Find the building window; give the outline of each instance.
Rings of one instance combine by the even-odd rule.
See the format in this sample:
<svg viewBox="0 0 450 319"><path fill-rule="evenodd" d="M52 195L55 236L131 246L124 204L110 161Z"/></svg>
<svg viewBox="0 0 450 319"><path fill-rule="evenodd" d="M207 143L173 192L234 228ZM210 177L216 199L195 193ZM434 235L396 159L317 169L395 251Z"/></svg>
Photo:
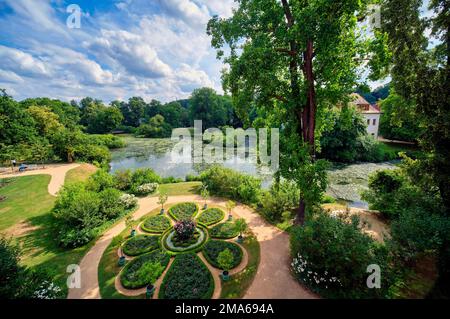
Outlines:
<svg viewBox="0 0 450 319"><path fill-rule="evenodd" d="M367 124L369 127L370 123L370 119L367 119Z"/></svg>
<svg viewBox="0 0 450 319"><path fill-rule="evenodd" d="M373 125L376 125L376 119L373 119Z"/></svg>

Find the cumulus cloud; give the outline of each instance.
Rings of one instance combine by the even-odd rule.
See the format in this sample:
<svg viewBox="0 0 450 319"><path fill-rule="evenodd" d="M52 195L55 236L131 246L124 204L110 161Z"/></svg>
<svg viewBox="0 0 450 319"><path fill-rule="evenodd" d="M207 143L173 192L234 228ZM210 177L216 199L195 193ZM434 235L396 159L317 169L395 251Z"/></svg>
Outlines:
<svg viewBox="0 0 450 319"><path fill-rule="evenodd" d="M26 76L35 77L41 76L46 77L50 75L47 66L38 58L34 57L30 54L17 49L12 48L0 45L0 61L2 61L0 67L6 70L14 71L15 73Z"/></svg>

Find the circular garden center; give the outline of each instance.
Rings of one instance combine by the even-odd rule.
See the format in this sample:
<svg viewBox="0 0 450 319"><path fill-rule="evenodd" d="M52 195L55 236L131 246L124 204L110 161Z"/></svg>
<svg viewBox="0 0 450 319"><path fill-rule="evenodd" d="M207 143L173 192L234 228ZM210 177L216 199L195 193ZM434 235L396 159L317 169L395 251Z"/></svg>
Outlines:
<svg viewBox="0 0 450 319"><path fill-rule="evenodd" d="M190 202L176 204L170 207L167 212L161 210L161 214L143 218L137 227L137 232L133 232L120 246L118 250L120 271L115 280L115 288L120 294L128 296L136 296L145 294L149 298L172 299L207 299L220 295L220 288L223 282L228 280L235 273L243 271L247 265L245 248L239 243L242 238L237 223L220 208L216 207L200 209L196 203Z"/></svg>

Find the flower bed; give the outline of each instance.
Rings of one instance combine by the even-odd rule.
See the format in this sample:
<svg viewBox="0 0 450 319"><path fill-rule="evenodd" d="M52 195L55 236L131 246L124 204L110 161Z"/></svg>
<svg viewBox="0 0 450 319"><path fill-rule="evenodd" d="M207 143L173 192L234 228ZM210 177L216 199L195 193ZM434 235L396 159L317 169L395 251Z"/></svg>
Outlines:
<svg viewBox="0 0 450 319"><path fill-rule="evenodd" d="M131 238L124 243L122 247L122 251L129 256L137 256L151 251L156 249L160 247L159 240L160 240L160 236L137 235L137 236Z"/></svg>
<svg viewBox="0 0 450 319"><path fill-rule="evenodd" d="M194 217L198 209L197 205L194 203L188 202L186 203L180 203L175 205L170 208L168 212L171 217L177 220L181 220L190 219Z"/></svg>
<svg viewBox="0 0 450 319"><path fill-rule="evenodd" d="M186 241L181 241L176 238L176 233L174 230L166 232L163 236L162 241L164 248L174 253L180 253L190 251L197 251L201 250L203 245L207 239L206 230L200 226L198 226L195 231L193 238Z"/></svg>
<svg viewBox="0 0 450 319"><path fill-rule="evenodd" d="M224 219L225 214L221 209L215 208L211 208L202 212L198 218L197 217L198 222L208 226L211 225L215 224L219 222Z"/></svg>
<svg viewBox="0 0 450 319"><path fill-rule="evenodd" d="M193 253L188 253L184 254L176 255L175 259L163 280L159 294L159 299L208 299L212 297L214 290L214 281L210 272L200 259L200 258Z"/></svg>
<svg viewBox="0 0 450 319"><path fill-rule="evenodd" d="M232 252L233 256L233 261L232 268L236 267L241 263L243 254L242 249L238 245L228 242L221 240L209 240L205 245L203 250L203 254L209 263L216 268L220 268L220 267L217 261L217 258L220 253L226 249L228 249Z"/></svg>
<svg viewBox="0 0 450 319"><path fill-rule="evenodd" d="M168 254L162 250L155 250L155 251L148 253L134 259L127 264L120 274L120 280L123 286L128 289L136 289L144 287L159 278L168 264L170 259L169 254Z"/></svg>
<svg viewBox="0 0 450 319"><path fill-rule="evenodd" d="M229 222L225 222L212 227L210 230L210 233L211 237L221 239L230 239L235 237L239 235L239 233L236 229L234 223Z"/></svg>
<svg viewBox="0 0 450 319"><path fill-rule="evenodd" d="M166 216L160 215L158 216L153 216L149 218L148 218L142 223L141 227L144 231L152 233L162 233L166 230L171 226L170 220Z"/></svg>

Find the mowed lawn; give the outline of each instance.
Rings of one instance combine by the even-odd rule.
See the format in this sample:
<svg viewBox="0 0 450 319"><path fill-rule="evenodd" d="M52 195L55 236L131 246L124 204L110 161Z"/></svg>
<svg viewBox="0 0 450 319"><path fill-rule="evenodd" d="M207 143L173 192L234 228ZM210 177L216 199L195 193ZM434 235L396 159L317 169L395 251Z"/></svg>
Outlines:
<svg viewBox="0 0 450 319"><path fill-rule="evenodd" d="M73 183L82 182L86 181L89 177L91 175L95 173L98 169L97 167L91 164L83 163L85 164L82 164L78 167L71 170L67 172L65 179L65 185Z"/></svg>
<svg viewBox="0 0 450 319"><path fill-rule="evenodd" d="M201 187L202 183L200 182L180 182L182 183L166 184L161 184L159 187L159 191L158 193L164 192L165 193L169 196L188 195L199 194L200 192ZM158 194L153 195L158 197Z"/></svg>
<svg viewBox="0 0 450 319"><path fill-rule="evenodd" d="M68 275L66 266L78 263L93 243L76 249L69 250L60 248L54 239L58 229L54 229L54 217L50 214L56 198L48 194L47 187L51 177L47 175L38 175L34 176L27 176L9 179L5 186L0 188L0 195L8 197L5 201L0 202L0 234L11 238L22 247L22 253L21 263L29 267L42 267L54 276L54 280L63 290L63 298L67 293L66 279ZM83 165L68 172L66 181L70 182L84 180L95 171Z"/></svg>

